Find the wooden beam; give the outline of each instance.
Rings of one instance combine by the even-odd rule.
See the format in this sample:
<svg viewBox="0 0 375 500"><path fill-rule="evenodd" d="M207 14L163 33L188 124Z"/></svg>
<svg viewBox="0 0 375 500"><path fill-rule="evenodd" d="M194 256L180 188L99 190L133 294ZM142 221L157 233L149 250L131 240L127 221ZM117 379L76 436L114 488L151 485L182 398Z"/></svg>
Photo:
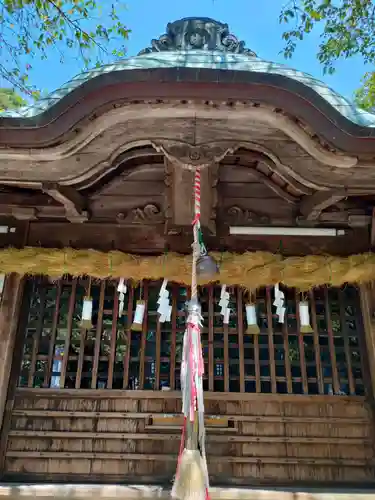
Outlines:
<svg viewBox="0 0 375 500"><path fill-rule="evenodd" d="M10 376L17 328L22 299L24 279L21 276L13 273L6 277L0 308L0 428L3 420Z"/></svg>
<svg viewBox="0 0 375 500"><path fill-rule="evenodd" d="M88 219L88 213L86 209L86 200L78 191L73 188L59 185L55 183L44 183L42 187L43 192L47 194L55 200L63 205L66 213L66 217L70 222L79 223L86 222Z"/></svg>
<svg viewBox="0 0 375 500"><path fill-rule="evenodd" d="M37 218L37 211L35 207L22 207L16 206L18 207L10 207L10 212L13 217L18 220L24 221L28 221L33 220ZM3 215L2 211L0 215Z"/></svg>
<svg viewBox="0 0 375 500"><path fill-rule="evenodd" d="M318 191L310 196L304 196L301 201L299 209L301 214L308 220L317 220L321 212L327 208L344 199L348 195L346 190L343 189L341 190Z"/></svg>
<svg viewBox="0 0 375 500"><path fill-rule="evenodd" d="M375 246L375 206L372 210L371 225L371 231L370 240L371 248L374 248Z"/></svg>
<svg viewBox="0 0 375 500"><path fill-rule="evenodd" d="M371 393L369 399L374 405L375 393L375 340L374 299L375 298L373 285L363 284L360 287L360 299L362 316L363 320L367 358L367 366L369 378L368 380L370 385Z"/></svg>
<svg viewBox="0 0 375 500"><path fill-rule="evenodd" d="M178 163L173 162L166 158L165 160L167 192L166 208L167 206L166 215L168 221L167 234L175 234L175 230L179 228L188 228L191 230L191 224L194 217L193 184L194 186L194 171L183 167ZM208 230L212 234L216 234L216 218L217 190L216 190L218 171L218 165L214 164L209 167L201 169L201 224L203 228Z"/></svg>
<svg viewBox="0 0 375 500"><path fill-rule="evenodd" d="M192 235L182 232L172 235L165 234L163 225L153 226L136 226L132 228L127 227L123 228L117 224L107 222L101 223L89 222L85 224L74 224L67 222L53 222L31 221L26 245L39 247L54 248L70 247L83 249L94 248L103 251L117 250L130 253L153 254L159 254L168 251L186 254L191 254ZM317 238L311 237L287 237L271 236L248 238L230 236L226 235L216 236L205 234L204 241L209 251L231 251L241 253L247 251L268 251L273 253L281 245L284 255L328 254L337 255L347 255L369 251L369 233L367 228L355 228L347 232L348 234L340 238L324 237ZM0 235L0 245L7 246L12 243L9 233L3 240Z"/></svg>

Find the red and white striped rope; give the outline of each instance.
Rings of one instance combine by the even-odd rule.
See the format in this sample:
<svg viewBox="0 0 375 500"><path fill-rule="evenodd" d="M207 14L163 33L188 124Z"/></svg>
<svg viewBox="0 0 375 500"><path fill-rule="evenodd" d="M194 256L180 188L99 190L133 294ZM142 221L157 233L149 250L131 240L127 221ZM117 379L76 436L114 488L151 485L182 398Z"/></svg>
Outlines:
<svg viewBox="0 0 375 500"><path fill-rule="evenodd" d="M194 216L193 225L194 225L200 220L201 198L201 178L200 169L198 166L195 171L194 184Z"/></svg>
<svg viewBox="0 0 375 500"><path fill-rule="evenodd" d="M196 419L199 426L198 439L205 479L205 499L209 500L209 495L208 491L209 485L205 451L205 446L203 388L204 365L200 326L201 317L199 311L193 308L189 311L189 315L184 336L181 369L181 383L184 419L177 466L175 483L172 492L172 496L176 495L176 485L179 480L180 472L180 468L185 442L185 436L187 421L194 426ZM201 198L201 176L199 166L195 171L193 188L194 208L193 230L194 234L191 291L191 300L197 300L197 261L200 253L199 242Z"/></svg>

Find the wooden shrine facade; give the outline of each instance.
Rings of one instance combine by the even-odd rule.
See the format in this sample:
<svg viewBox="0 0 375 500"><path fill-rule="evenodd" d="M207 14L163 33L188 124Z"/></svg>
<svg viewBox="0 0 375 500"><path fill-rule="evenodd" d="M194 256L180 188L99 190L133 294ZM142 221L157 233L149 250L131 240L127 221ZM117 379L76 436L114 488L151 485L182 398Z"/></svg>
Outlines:
<svg viewBox="0 0 375 500"><path fill-rule="evenodd" d="M374 488L375 482L375 296L371 284L375 279L375 150L374 127L348 118L345 105L337 105L299 78L254 69L260 61L240 43L229 45L228 27L208 19L188 19L169 25L166 35L137 57L135 67L107 68L59 98L55 95L39 113L0 117L0 272L7 275L0 305L0 479L6 481L79 482L170 484L175 472L181 424L179 372L190 266L193 215L192 194L194 168L201 167L201 216L204 240L209 252L214 252L223 273L214 284L203 283L199 290L204 320L202 339L204 353L208 468L214 485L250 486ZM212 29L222 42L213 49L194 47L200 37L184 38L183 66L178 38L199 26L209 37ZM160 323L156 303L162 278L167 276L172 306L171 322ZM260 335L246 334L245 306L250 290L255 297ZM231 314L226 326L219 310L220 282L229 285ZM80 327L83 297L89 292L93 299L92 329ZM301 333L298 305L303 296L309 303L312 332ZM285 294L286 318L279 324L273 303L277 281ZM130 328L137 299L145 300L146 314L140 332ZM123 314L119 314L118 278L129 279ZM224 71L209 50L219 51L229 67ZM234 64L245 64L238 72Z"/></svg>

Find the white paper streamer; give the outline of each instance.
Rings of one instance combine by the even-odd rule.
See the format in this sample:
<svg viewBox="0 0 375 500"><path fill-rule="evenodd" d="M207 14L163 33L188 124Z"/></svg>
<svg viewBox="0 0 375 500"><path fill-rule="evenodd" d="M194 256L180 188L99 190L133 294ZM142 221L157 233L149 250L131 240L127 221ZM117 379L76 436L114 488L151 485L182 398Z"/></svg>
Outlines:
<svg viewBox="0 0 375 500"><path fill-rule="evenodd" d="M228 324L229 320L225 323L225 317L226 319L228 313L227 312L228 307L230 298L230 294L226 290L226 285L222 285L221 289L221 293L220 297L219 306L221 309L220 313L224 318L223 320L224 324Z"/></svg>
<svg viewBox="0 0 375 500"><path fill-rule="evenodd" d="M125 278L120 278L119 281L117 289L118 292L121 293L126 294L127 292L127 286L125 282Z"/></svg>
<svg viewBox="0 0 375 500"><path fill-rule="evenodd" d="M303 301L299 303L299 309L300 329L304 333L312 331L312 329L310 325L310 321L309 308L308 302L304 301Z"/></svg>
<svg viewBox="0 0 375 500"><path fill-rule="evenodd" d="M225 312L223 318L223 324L229 324L231 310L232 309L229 308L225 309Z"/></svg>
<svg viewBox="0 0 375 500"><path fill-rule="evenodd" d="M162 323L171 321L172 305L171 307L169 296L169 292L167 289L168 280L164 278L162 285L160 289L159 296L157 303L158 303L158 308L157 312L159 313L159 321Z"/></svg>
<svg viewBox="0 0 375 500"><path fill-rule="evenodd" d="M125 278L120 278L117 289L117 291L119 294L119 315L121 316L123 312L124 309L124 305L125 295L127 292L127 286L125 282Z"/></svg>
<svg viewBox="0 0 375 500"><path fill-rule="evenodd" d="M135 313L134 314L133 325L136 325L141 326L143 323L144 316L145 310L145 303L142 301L138 301L136 305Z"/></svg>
<svg viewBox="0 0 375 500"><path fill-rule="evenodd" d="M82 320L85 321L90 321L92 320L93 302L91 297L84 297L82 311Z"/></svg>
<svg viewBox="0 0 375 500"><path fill-rule="evenodd" d="M247 304L246 307L246 317L248 326L257 324L256 309L254 304Z"/></svg>
<svg viewBox="0 0 375 500"><path fill-rule="evenodd" d="M286 309L284 306L284 300L285 296L283 292L279 289L279 284L276 284L274 287L275 298L273 304L276 308L276 313L278 317L278 322L280 323L284 323L284 320Z"/></svg>
<svg viewBox="0 0 375 500"><path fill-rule="evenodd" d="M3 292L5 281L5 279L6 275L4 274L0 274L0 296Z"/></svg>

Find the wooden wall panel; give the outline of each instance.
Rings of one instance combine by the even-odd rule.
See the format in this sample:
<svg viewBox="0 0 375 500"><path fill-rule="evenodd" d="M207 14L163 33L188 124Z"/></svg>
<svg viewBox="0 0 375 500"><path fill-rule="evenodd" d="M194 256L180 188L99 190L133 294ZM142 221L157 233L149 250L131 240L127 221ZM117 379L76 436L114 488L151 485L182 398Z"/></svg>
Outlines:
<svg viewBox="0 0 375 500"><path fill-rule="evenodd" d="M180 393L173 391L130 391L25 389L17 389L5 457L5 478L80 481L145 481L169 483L172 479L175 471L180 436L181 412ZM269 395L222 393L206 393L207 452L209 472L213 484L253 485L260 483L284 484L295 483L323 484L375 484L375 463L373 450L372 413L362 397Z"/></svg>

